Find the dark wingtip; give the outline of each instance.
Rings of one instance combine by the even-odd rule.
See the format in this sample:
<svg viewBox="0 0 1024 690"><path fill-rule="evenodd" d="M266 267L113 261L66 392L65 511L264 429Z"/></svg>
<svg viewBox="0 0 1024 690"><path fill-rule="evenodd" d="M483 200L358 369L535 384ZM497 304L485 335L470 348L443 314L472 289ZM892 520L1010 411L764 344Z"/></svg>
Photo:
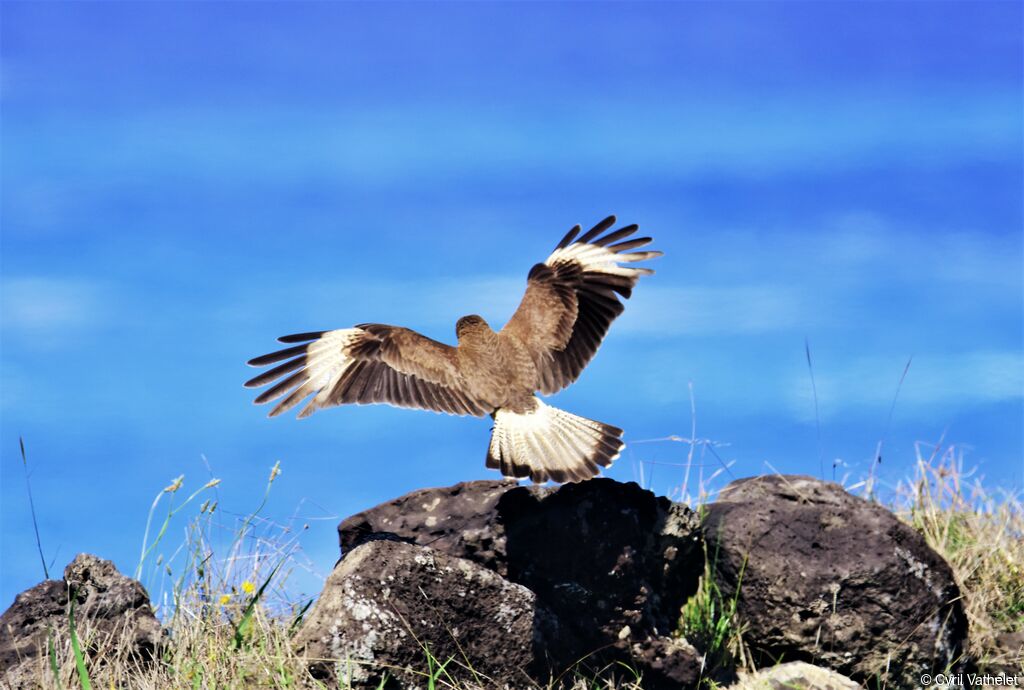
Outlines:
<svg viewBox="0 0 1024 690"><path fill-rule="evenodd" d="M645 246L653 241L653 238L649 237L642 237L624 241L607 247L608 249L617 253L621 253Z"/></svg>
<svg viewBox="0 0 1024 690"><path fill-rule="evenodd" d="M247 388L259 388L298 369L302 368L307 363L307 359L304 354L271 369L266 370L252 378L243 385Z"/></svg>
<svg viewBox="0 0 1024 690"><path fill-rule="evenodd" d="M576 236L581 230L581 226L578 224L572 227L559 243L555 250L561 249L569 245Z"/></svg>
<svg viewBox="0 0 1024 690"><path fill-rule="evenodd" d="M309 332L287 335L277 338L278 342L285 343L300 343L315 340L321 337L326 331L321 331L317 332Z"/></svg>
<svg viewBox="0 0 1024 690"><path fill-rule="evenodd" d="M294 357L305 353L307 345L298 345L270 353L248 360L247 365L255 367L263 366Z"/></svg>
<svg viewBox="0 0 1024 690"><path fill-rule="evenodd" d="M588 242L603 232L616 223L616 215L610 215L597 224L577 240L578 243L584 243Z"/></svg>
<svg viewBox="0 0 1024 690"><path fill-rule="evenodd" d="M275 357L276 353L270 353L268 354L253 358L247 361L246 364L251 367L260 367L278 361Z"/></svg>
<svg viewBox="0 0 1024 690"><path fill-rule="evenodd" d="M625 238L635 233L640 227L636 224L632 224L624 227L594 241L593 244L600 246L606 246L612 243Z"/></svg>

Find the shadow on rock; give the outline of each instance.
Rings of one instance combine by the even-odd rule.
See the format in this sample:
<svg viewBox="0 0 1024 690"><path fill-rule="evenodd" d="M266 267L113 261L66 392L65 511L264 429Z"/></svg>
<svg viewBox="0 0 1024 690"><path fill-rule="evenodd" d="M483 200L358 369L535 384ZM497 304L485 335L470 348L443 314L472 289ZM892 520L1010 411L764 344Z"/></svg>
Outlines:
<svg viewBox="0 0 1024 690"><path fill-rule="evenodd" d="M533 597L532 613L518 612L517 617L530 621L530 653L521 659L532 678L546 684L551 678L569 678L575 670L590 676L619 674L623 662L644 675L646 688L691 688L699 676L699 659L691 646L669 637L677 625L680 607L695 590L704 564L698 521L692 511L630 483L624 484L605 478L553 488L522 486L506 481L482 481L414 492L346 519L338 528L344 556L339 569L370 544L399 540L471 562ZM461 609L454 604L444 609L450 627L463 628L462 618L496 610L491 604ZM497 638L494 650L480 650L482 659L528 637L521 631L514 640ZM491 681L517 688L517 679L495 674ZM394 666L410 663L407 658L394 657ZM439 638L428 640L439 648L448 643ZM318 629L309 635L323 639L327 633ZM391 652L374 657L392 659ZM379 605L392 606L386 597Z"/></svg>

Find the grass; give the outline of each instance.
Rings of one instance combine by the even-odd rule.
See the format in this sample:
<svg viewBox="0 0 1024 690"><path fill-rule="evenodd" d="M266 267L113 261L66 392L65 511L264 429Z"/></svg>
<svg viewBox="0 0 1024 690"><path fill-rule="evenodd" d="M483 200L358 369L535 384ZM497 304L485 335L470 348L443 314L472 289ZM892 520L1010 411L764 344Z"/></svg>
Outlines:
<svg viewBox="0 0 1024 690"><path fill-rule="evenodd" d="M40 682L46 687L75 688L99 688L333 688L312 677L290 641L312 601L291 599L287 582L294 569L310 567L298 545L301 528L292 522L282 526L260 517L280 468L274 466L257 509L242 516L226 516L218 506L217 480L209 481L176 505L174 499L185 487L184 477L173 480L154 500L143 537L137 573L148 586L168 635L156 664L143 665L129 655L130 637L101 639L86 625L79 630L70 611L67 629L55 629L39 662ZM919 445L913 476L897 487L887 507L926 537L929 544L950 563L960 586L971 629L970 651L982 670L1024 662L1010 658L997 642L1000 634L1024 629L1024 509L1020 497L989 489L963 469L963 456L956 447ZM705 653L705 686L714 688L718 672L732 668L751 670L735 599L724 599L713 578L715 554L710 552L697 592L681 611L679 632ZM433 689L470 688L448 674L448 661L436 659L424 647L423 685ZM639 690L644 682L639 676L615 683L575 676L573 690ZM169 547L166 538L177 520L186 520L183 543ZM697 444L702 452L715 450L707 442L691 443L690 462ZM154 516L164 502L163 516L152 535ZM699 498L707 500L706 482L700 480Z"/></svg>
<svg viewBox="0 0 1024 690"><path fill-rule="evenodd" d="M736 668L751 668L746 645L743 639L744 627L736 612L740 589L730 598L724 596L715 580L716 552L708 553L707 542L704 543L705 567L699 582L697 592L682 606L678 633L704 654L701 678L704 685L713 686L717 680L731 676ZM740 572L740 588L744 571Z"/></svg>
<svg viewBox="0 0 1024 690"><path fill-rule="evenodd" d="M1001 633L1024 631L1024 504L1019 496L983 486L982 482L964 471L963 454L959 448L940 444L931 446L917 445L915 477L899 487L892 507L895 513L924 535L930 546L950 564L963 594L963 603L970 625L970 652L982 668L998 665L1016 667L1024 674L1024 659L1012 657L996 643Z"/></svg>
<svg viewBox="0 0 1024 690"><path fill-rule="evenodd" d="M101 636L69 611L67 626L57 626L47 641L46 654L39 659L38 676L41 686L73 689L108 688L159 690L170 688L311 688L339 690L338 684L328 685L310 675L307 662L290 643L312 603L312 599L293 599L286 584L294 569L309 567L298 545L299 528L292 524L278 525L260 517L280 468L273 467L258 508L225 524L216 494L219 480L210 480L177 504L174 499L187 489L185 477L177 477L156 495L149 512L136 571L156 602L155 609L168 635L155 664L141 663L130 654L134 644L128 629L117 635ZM422 671L423 686L435 690L463 687L451 672L450 660L436 659L425 646ZM593 679L577 679L573 690L640 690L638 682L616 685ZM169 546L167 538L184 519L184 542Z"/></svg>

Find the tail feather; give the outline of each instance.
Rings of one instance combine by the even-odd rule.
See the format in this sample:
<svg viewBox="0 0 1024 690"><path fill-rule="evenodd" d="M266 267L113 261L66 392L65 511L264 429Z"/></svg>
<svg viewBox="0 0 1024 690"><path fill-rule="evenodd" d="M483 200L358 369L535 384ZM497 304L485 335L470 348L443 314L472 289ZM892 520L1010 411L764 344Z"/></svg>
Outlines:
<svg viewBox="0 0 1024 690"><path fill-rule="evenodd" d="M529 476L534 482L541 483L550 480L557 482L581 481L594 476L617 459L625 445L621 439L622 430L613 426L581 417L547 405L535 397L533 409L525 412L514 412L502 407L497 411L487 458L487 467L500 470L504 476L520 478Z"/></svg>

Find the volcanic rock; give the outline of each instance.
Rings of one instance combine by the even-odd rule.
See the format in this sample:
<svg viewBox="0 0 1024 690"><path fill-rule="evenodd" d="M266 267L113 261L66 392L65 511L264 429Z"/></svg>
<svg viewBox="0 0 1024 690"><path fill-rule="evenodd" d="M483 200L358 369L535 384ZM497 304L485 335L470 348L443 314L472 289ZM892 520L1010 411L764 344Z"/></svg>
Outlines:
<svg viewBox="0 0 1024 690"><path fill-rule="evenodd" d="M772 475L739 480L728 485L708 508L704 524L708 551L719 587L727 601L738 595L737 608L745 639L760 666L771 666L781 661L807 661L830 667L868 686L915 687L922 672L947 672L962 663L968 625L960 600L960 593L948 564L929 547L922 536L883 507L846 493L839 485L801 476Z"/></svg>
<svg viewBox="0 0 1024 690"><path fill-rule="evenodd" d="M443 678L458 681L461 687L518 689L530 685L530 676L546 666L546 650L563 636L556 620L539 605L533 593L472 562L425 547L389 540L372 540L352 550L335 569L294 642L304 652L315 676L359 687L427 688L426 673L445 663Z"/></svg>
<svg viewBox="0 0 1024 690"><path fill-rule="evenodd" d="M689 673L696 656L687 645L671 645L667 638L677 627L680 607L694 591L704 566L698 518L688 508L630 484L601 478L554 488L520 486L510 481L472 481L446 488L417 491L348 518L338 528L343 551L367 540L400 539L472 561L534 592L539 605L558 620L563 634L546 652L551 671L556 676L581 660L586 673L615 666L618 660L632 665L649 679L650 687L661 687L655 678L676 679ZM652 653L654 649L672 650L672 660Z"/></svg>
<svg viewBox="0 0 1024 690"><path fill-rule="evenodd" d="M69 611L73 596L75 627L86 657L98 663L128 661L135 664L152 663L162 639L161 627L151 608L148 595L140 583L119 573L113 563L89 554L80 554L65 568L63 581L47 580L18 595L12 605L0 618L0 679L10 688L34 688L53 685L52 673L46 661L48 639L53 635L54 644L63 644L70 634ZM99 675L100 668L90 668L90 673Z"/></svg>

